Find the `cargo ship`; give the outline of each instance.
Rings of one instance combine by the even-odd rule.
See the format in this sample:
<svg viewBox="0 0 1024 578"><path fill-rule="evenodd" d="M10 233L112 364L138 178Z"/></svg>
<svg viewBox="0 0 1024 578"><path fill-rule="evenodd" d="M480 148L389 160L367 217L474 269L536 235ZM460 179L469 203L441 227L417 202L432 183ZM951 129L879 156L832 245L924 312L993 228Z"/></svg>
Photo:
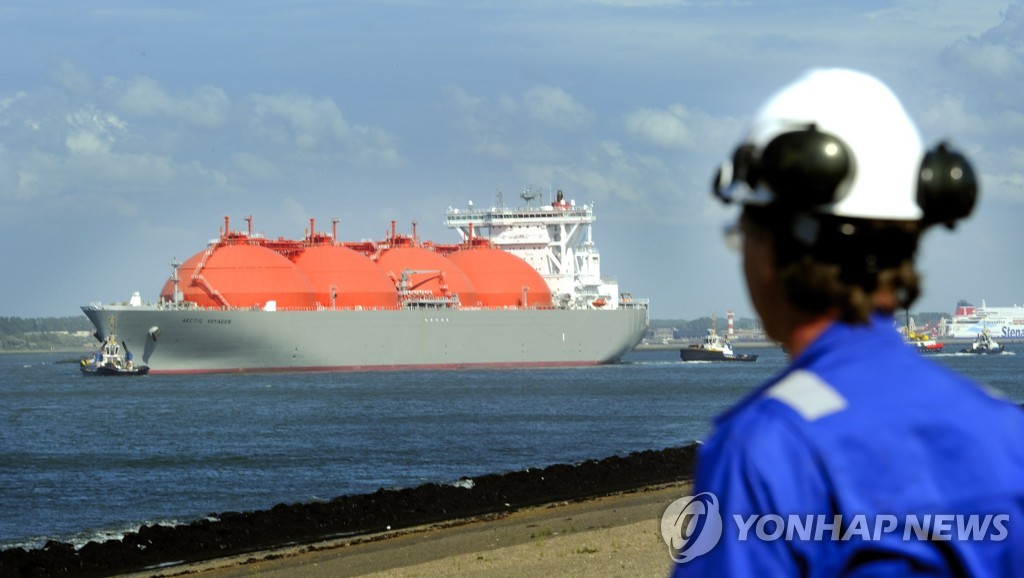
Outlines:
<svg viewBox="0 0 1024 578"><path fill-rule="evenodd" d="M138 291L125 303L83 305L100 341L113 336L139 355L152 374L289 371L336 371L580 366L615 363L640 342L649 324L648 302L620 291L616 280L601 275L600 256L592 240L593 207L566 201L560 190L554 203L530 206L537 194L524 192L525 207L506 209L501 203L488 209L448 208L444 224L457 231L462 241L444 245L418 239L414 222L411 235L399 234L393 221L384 241L339 242L334 219L331 233L319 232L312 218L303 239L269 238L254 232L251 215L244 231L232 230L227 216L217 238L184 262L172 261L172 272L155 301L145 302Z"/></svg>
<svg viewBox="0 0 1024 578"><path fill-rule="evenodd" d="M960 300L957 304L956 310L951 320L945 324L944 335L952 338L967 339L975 339L984 332L1002 339L1024 339L1024 307L1014 305L1010 307L988 307L983 299L981 306L975 306L965 300Z"/></svg>

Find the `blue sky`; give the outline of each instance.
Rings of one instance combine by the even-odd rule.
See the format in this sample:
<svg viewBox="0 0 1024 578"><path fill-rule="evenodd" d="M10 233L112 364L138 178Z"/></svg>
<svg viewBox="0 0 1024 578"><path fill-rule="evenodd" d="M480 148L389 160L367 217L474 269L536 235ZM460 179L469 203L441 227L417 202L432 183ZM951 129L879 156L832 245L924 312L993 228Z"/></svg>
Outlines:
<svg viewBox="0 0 1024 578"><path fill-rule="evenodd" d="M169 262L200 251L229 215L238 229L250 213L256 229L271 237L301 238L311 216L324 229L337 217L342 239L381 239L393 218L406 233L417 220L420 236L444 243L458 240L442 223L446 207L494 204L499 190L508 204L526 187L563 190L570 199L596 205L595 241L602 254L603 270L636 296L649 297L655 318L694 318L733 309L740 316L752 316L737 258L721 242L721 228L735 218L735 209L719 207L707 193L711 174L741 136L745 120L767 94L812 66L847 66L870 72L892 86L916 120L927 144L947 137L970 155L982 177L982 201L974 216L954 232L935 231L926 238L920 259L926 285L918 310L951 312L958 298L996 305L1024 304L1022 258L1024 191L1024 7L1022 2L930 0L843 2L784 0L750 2L609 0L451 2L402 0L327 2L135 2L110 0L66 3L15 0L0 7L0 154L0 235L4 272L0 281L0 316L75 315L82 304L125 300L136 290L153 300L170 272Z"/></svg>

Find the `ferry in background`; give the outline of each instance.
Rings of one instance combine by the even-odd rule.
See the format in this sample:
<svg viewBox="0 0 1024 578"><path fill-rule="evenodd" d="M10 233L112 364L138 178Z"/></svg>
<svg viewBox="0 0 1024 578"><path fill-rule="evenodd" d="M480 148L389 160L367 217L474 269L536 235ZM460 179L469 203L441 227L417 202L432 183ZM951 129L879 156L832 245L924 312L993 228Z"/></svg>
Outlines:
<svg viewBox="0 0 1024 578"><path fill-rule="evenodd" d="M945 324L943 335L951 338L974 339L986 330L992 335L1002 339L1024 339L1024 307L1016 305L1009 307L988 307L983 299L981 306L975 306L964 300L959 300L956 310L951 320Z"/></svg>

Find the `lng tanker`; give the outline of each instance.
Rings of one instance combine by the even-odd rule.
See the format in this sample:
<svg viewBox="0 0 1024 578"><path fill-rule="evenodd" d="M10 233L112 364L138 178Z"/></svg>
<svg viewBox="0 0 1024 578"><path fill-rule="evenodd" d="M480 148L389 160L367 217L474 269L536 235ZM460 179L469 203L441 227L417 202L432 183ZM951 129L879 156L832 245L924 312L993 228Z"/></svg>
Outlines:
<svg viewBox="0 0 1024 578"><path fill-rule="evenodd" d="M448 245L420 241L413 223L412 236L397 233L394 222L384 241L338 242L335 220L332 234L316 232L314 219L302 240L270 239L253 232L251 216L246 231L232 231L227 216L219 236L185 262L172 261L172 273L155 302L145 302L137 291L127 303L85 305L82 309L95 326L98 340L117 339L155 374L261 371L320 371L592 365L617 362L641 340L649 324L648 303L620 292L616 279L601 276L599 254L592 240L593 207L566 202L560 193L551 205L528 206L537 195L525 194L526 208L447 209L445 224L460 234L461 242Z"/></svg>

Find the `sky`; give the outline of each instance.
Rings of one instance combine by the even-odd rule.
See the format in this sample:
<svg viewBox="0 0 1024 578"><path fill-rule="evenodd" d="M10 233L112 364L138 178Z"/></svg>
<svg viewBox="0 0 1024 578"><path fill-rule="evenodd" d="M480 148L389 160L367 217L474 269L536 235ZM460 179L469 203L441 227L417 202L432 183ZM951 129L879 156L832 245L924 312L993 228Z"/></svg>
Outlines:
<svg viewBox="0 0 1024 578"><path fill-rule="evenodd" d="M382 239L394 219L400 231L444 243L459 240L443 223L447 207L496 205L498 193L511 206L525 188L565 192L566 197L595 207L594 241L602 254L602 273L617 277L621 289L649 300L652 318L692 319L732 310L740 317L754 317L736 256L722 243L722 229L736 218L736 207L722 207L708 194L711 175L741 139L746 121L766 96L811 67L844 66L878 76L898 94L929 145L946 138L969 155L981 179L981 201L971 218L953 231L935 230L926 235L919 257L926 290L914 310L952 312L958 299L1003 306L1024 303L1024 220L1024 1L988 0L744 1L604 0L484 0L472 2L413 0L160 2L8 0L0 10L0 134L0 316L75 316L83 304L127 300L134 290L153 301L171 272L171 259L185 260L218 235L226 215L237 230L251 214L254 229L270 237L301 238L313 217L324 231L336 217L341 240Z"/></svg>

